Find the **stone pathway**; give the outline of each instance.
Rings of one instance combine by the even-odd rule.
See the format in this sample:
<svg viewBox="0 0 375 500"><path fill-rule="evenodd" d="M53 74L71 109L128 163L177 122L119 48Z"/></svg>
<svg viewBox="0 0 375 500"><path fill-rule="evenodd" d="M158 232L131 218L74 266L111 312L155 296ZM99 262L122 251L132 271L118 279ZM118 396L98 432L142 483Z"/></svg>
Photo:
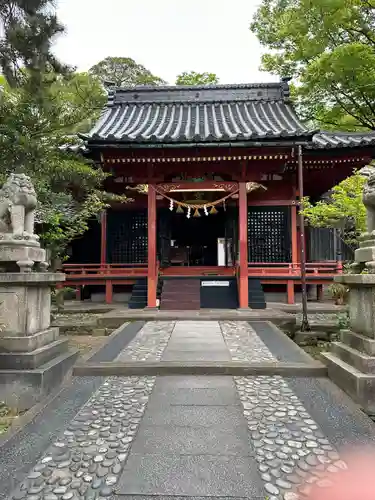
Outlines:
<svg viewBox="0 0 375 500"><path fill-rule="evenodd" d="M329 485L326 474L333 474L347 466L339 457L339 444L374 440L373 424L327 381L284 379L280 377L167 376L163 377L108 377L43 454L35 459L35 464L24 479L9 496L14 500L93 500L139 498L148 499L156 495L164 497L223 497L278 500L297 500L305 497L314 482L323 488ZM239 321L157 321L146 323L117 357L117 361L226 361L230 360L259 362L280 359L281 354L271 347L270 335L265 326Z"/></svg>

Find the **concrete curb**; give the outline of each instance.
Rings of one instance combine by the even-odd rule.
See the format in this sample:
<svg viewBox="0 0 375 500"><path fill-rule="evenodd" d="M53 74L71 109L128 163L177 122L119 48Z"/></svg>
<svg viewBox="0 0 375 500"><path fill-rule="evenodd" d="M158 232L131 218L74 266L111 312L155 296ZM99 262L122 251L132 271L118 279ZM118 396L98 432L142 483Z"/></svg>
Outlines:
<svg viewBox="0 0 375 500"><path fill-rule="evenodd" d="M203 362L162 362L115 362L89 363L77 364L73 370L73 376L150 376L183 375L215 375L238 376L262 376L266 375L271 376L279 375L285 377L327 377L327 370L326 366L319 362L302 363L268 362L260 363L224 362L211 362L207 361Z"/></svg>
<svg viewBox="0 0 375 500"><path fill-rule="evenodd" d="M235 312L237 310L217 311L213 310L196 313L195 311L163 311L149 312L145 310L131 310L129 311L124 311L119 314L117 310L113 314L107 313L99 317L97 321L98 328L117 328L125 322L140 321L221 321L270 321L280 326L286 326L295 327L296 323L296 316L283 312L276 312L264 310L250 310L246 313Z"/></svg>

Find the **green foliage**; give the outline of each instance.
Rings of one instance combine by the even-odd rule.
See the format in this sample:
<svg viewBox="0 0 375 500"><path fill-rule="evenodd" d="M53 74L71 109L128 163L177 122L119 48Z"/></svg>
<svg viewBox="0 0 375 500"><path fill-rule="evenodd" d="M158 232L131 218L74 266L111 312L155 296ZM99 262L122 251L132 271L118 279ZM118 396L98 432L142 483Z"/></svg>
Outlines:
<svg viewBox="0 0 375 500"><path fill-rule="evenodd" d="M345 311L344 313L339 313L338 316L338 325L340 330L344 329L348 329L350 326L350 318L349 311Z"/></svg>
<svg viewBox="0 0 375 500"><path fill-rule="evenodd" d="M108 57L95 65L89 70L90 74L97 76L103 84L111 84L117 87L132 87L136 85L160 85L165 83L162 79L154 75L142 65L136 63L133 59L125 57Z"/></svg>
<svg viewBox="0 0 375 500"><path fill-rule="evenodd" d="M66 131L70 133L83 133L88 131L93 125L99 117L102 110L107 101L107 95L99 79L93 75L86 73L73 73L66 77L57 77L50 87L50 98L57 100L60 104L60 108L64 115L63 119L67 122L67 127Z"/></svg>
<svg viewBox="0 0 375 500"><path fill-rule="evenodd" d="M374 0L262 0L251 26L252 32L256 34L262 45L268 49L262 59L262 68L277 75L294 77L298 83L293 91L305 119L315 121L326 128L375 129L375 31Z"/></svg>
<svg viewBox="0 0 375 500"><path fill-rule="evenodd" d="M347 300L349 293L349 287L343 284L339 283L332 283L328 288L328 289L331 294L333 299L335 299L336 303L338 304L342 304Z"/></svg>
<svg viewBox="0 0 375 500"><path fill-rule="evenodd" d="M0 31L2 35L0 39L0 67L9 85L13 88L27 85L32 93L37 94L42 92L45 76L50 73L57 74L65 74L69 72L69 68L58 61L51 51L53 40L57 35L64 32L64 28L59 22L53 10L53 0L0 0Z"/></svg>
<svg viewBox="0 0 375 500"><path fill-rule="evenodd" d="M13 172L24 172L32 178L38 197L37 226L42 242L50 252L52 258L64 259L66 247L70 241L87 230L89 220L96 216L106 207L111 195L102 190L102 184L107 175L98 167L85 160L80 154L75 154L69 147L77 141L72 134L86 131L106 101L106 96L100 80L94 75L73 72L57 60L51 52L52 39L63 30L52 10L53 1L47 0L0 0L0 25L3 29L3 35L0 41L0 64L4 75L0 81L0 184ZM124 201L126 197L112 196L116 201Z"/></svg>
<svg viewBox="0 0 375 500"><path fill-rule="evenodd" d="M363 204L362 199L363 188L367 178L356 171L353 175L345 179L333 188L329 199L320 201L313 205L308 198L303 199L303 208L302 213L313 227L324 227L337 228L341 233L343 240L349 245L353 247L357 246L358 237L366 228L366 210Z"/></svg>
<svg viewBox="0 0 375 500"><path fill-rule="evenodd" d="M45 94L42 102L22 89L3 91L0 101L0 149L2 153L0 157L0 183L12 172L24 172L31 177L35 186L40 204L38 212L42 241L51 252L53 256L62 255L69 241L86 230L88 220L101 211L106 204L105 193L101 193L100 188L106 176L100 168L95 168L79 155L68 152L67 147L72 141L67 133L75 123L79 123L83 115L73 109L70 101L64 101L55 93Z"/></svg>
<svg viewBox="0 0 375 500"><path fill-rule="evenodd" d="M202 73L198 73L194 71L189 72L183 72L182 74L178 75L176 81L176 85L196 86L200 85L219 84L219 79L217 75L213 73L204 72Z"/></svg>

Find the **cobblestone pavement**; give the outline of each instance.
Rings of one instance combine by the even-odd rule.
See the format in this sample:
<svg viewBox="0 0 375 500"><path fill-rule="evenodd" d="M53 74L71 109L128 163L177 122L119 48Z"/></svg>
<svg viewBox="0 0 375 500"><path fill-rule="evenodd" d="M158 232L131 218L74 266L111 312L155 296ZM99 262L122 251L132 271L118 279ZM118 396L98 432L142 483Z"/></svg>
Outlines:
<svg viewBox="0 0 375 500"><path fill-rule="evenodd" d="M175 326L175 322L171 321L151 321L146 324L124 350L118 356L116 361L159 361L167 345L173 330Z"/></svg>
<svg viewBox="0 0 375 500"><path fill-rule="evenodd" d="M115 494L140 495L176 495L191 498L201 496L225 496L257 498L272 500L303 500L314 482L322 488L329 486L329 476L346 467L332 441L319 422L306 407L288 381L279 376L239 377L113 377L107 378L70 423L37 462L24 480L11 495L11 500L114 500ZM220 359L259 362L277 359L251 326L244 321L202 322L174 321L152 322L146 324L116 359L142 361L178 358L190 360L195 356L209 361L215 352ZM187 358L182 353L186 341ZM228 492L232 487L233 495Z"/></svg>
<svg viewBox="0 0 375 500"><path fill-rule="evenodd" d="M282 378L278 376L272 377L262 376L260 377L234 377L248 424L261 478L265 483L265 490L274 498L283 498L287 500L293 500L298 498L297 494L291 491L296 488L302 497L308 493L313 482L317 482L318 486L326 487L329 480L320 478L328 471L333 473L347 467L316 424L297 397Z"/></svg>
<svg viewBox="0 0 375 500"><path fill-rule="evenodd" d="M222 321L220 323L223 336L231 355L233 361L246 361L251 362L270 361L275 359L272 354L259 337L251 326L246 321Z"/></svg>
<svg viewBox="0 0 375 500"><path fill-rule="evenodd" d="M111 497L129 451L131 443L135 436L155 381L154 377L128 377L124 378L109 378L82 409L56 442L50 447L12 496L14 500L26 499L31 500L92 500Z"/></svg>

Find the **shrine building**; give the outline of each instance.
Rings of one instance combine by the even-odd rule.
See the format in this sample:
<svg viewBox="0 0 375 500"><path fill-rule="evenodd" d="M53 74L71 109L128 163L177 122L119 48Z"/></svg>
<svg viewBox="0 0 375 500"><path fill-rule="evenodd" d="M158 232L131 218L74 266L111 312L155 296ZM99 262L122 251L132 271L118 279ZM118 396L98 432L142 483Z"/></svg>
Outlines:
<svg viewBox="0 0 375 500"><path fill-rule="evenodd" d="M265 308L267 292L280 294L291 304L301 286L301 242L298 209L300 192L316 201L356 169L369 164L375 153L375 133L332 133L311 129L298 118L290 98L288 80L277 83L205 86L199 87L152 87L120 88L111 91L107 105L99 121L84 138L89 156L110 175L104 184L107 191L126 195L133 200L127 203L113 203L85 235L73 242L69 259L64 266L68 286L76 287L78 297L101 296L109 303L118 297L129 297L129 307L173 309L224 308ZM306 285L315 285L319 299L323 289L341 269L348 252L333 230L305 227Z"/></svg>

